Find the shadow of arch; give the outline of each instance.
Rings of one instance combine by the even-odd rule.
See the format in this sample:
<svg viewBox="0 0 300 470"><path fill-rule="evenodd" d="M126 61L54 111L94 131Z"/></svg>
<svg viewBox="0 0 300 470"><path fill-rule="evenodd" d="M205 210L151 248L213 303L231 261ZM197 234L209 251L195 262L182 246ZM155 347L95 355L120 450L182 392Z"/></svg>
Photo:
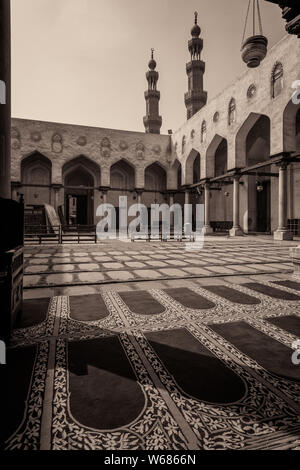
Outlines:
<svg viewBox="0 0 300 470"><path fill-rule="evenodd" d="M183 181L182 165L180 161L176 158L173 163L168 173L168 184L174 188L178 189L184 184Z"/></svg>
<svg viewBox="0 0 300 470"><path fill-rule="evenodd" d="M101 178L101 171L99 165L94 162L85 156L82 155L67 162L63 167L62 172L64 188L64 213L67 225L76 225L91 226L94 222L94 188L100 186Z"/></svg>
<svg viewBox="0 0 300 470"><path fill-rule="evenodd" d="M126 190L131 190L135 189L136 185L136 173L134 165L129 162L125 159L121 159L113 164L110 169L110 174L111 188L121 189Z"/></svg>
<svg viewBox="0 0 300 470"><path fill-rule="evenodd" d="M300 133L299 129L300 125L299 123L300 119L300 103L298 104L293 103L291 99L286 106L283 113L283 151L295 151L300 150L299 133Z"/></svg>
<svg viewBox="0 0 300 470"><path fill-rule="evenodd" d="M201 178L200 157L200 153L194 149L192 149L185 163L185 184L192 184L198 182Z"/></svg>
<svg viewBox="0 0 300 470"><path fill-rule="evenodd" d="M215 157L216 153L223 141L227 142L225 138L218 134L216 134L209 145L207 149L206 156L206 178L210 178L215 176Z"/></svg>
<svg viewBox="0 0 300 470"><path fill-rule="evenodd" d="M87 157L83 155L74 158L65 163L62 169L63 181L65 181L65 179L71 172L75 172L77 170L82 170L85 175L88 174L90 175L90 178L93 182L92 186L100 186L101 182L101 170L99 165L92 160Z"/></svg>
<svg viewBox="0 0 300 470"><path fill-rule="evenodd" d="M50 159L38 152L35 152L22 159L21 164L21 181L23 185L35 185L33 186L23 186L25 205L38 205L49 204L51 201L51 196L50 189L52 181L52 163Z"/></svg>
<svg viewBox="0 0 300 470"><path fill-rule="evenodd" d="M270 120L268 116L262 114L254 113L250 113L246 120L244 122L239 129L236 136L236 167L242 168L248 165L247 160L247 139L251 132L255 133L259 134L260 124L265 129L270 137ZM268 156L269 158L270 151L269 149ZM263 160L263 158L260 159Z"/></svg>
<svg viewBox="0 0 300 470"><path fill-rule="evenodd" d="M161 191L165 191L167 187L167 173L164 167L158 162L154 162L145 168L145 189L156 192Z"/></svg>

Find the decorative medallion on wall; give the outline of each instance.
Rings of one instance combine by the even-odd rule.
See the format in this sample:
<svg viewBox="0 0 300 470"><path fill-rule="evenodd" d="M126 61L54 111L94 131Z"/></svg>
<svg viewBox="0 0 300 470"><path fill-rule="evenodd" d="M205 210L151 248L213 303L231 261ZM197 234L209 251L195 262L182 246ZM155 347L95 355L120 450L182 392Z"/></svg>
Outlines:
<svg viewBox="0 0 300 470"><path fill-rule="evenodd" d="M122 140L121 140L119 144L119 147L121 151L124 151L128 149L128 145L126 141Z"/></svg>
<svg viewBox="0 0 300 470"><path fill-rule="evenodd" d="M12 127L11 132L11 145L12 149L16 150L21 148L21 139L19 131L16 127Z"/></svg>
<svg viewBox="0 0 300 470"><path fill-rule="evenodd" d="M78 137L77 141L77 145L81 146L85 146L87 143L87 138L85 136L81 136L79 137Z"/></svg>
<svg viewBox="0 0 300 470"><path fill-rule="evenodd" d="M101 146L101 155L105 158L109 158L111 155L111 144L110 140L106 137L102 139Z"/></svg>
<svg viewBox="0 0 300 470"><path fill-rule="evenodd" d="M220 118L219 112L215 112L214 116L213 117L213 122L216 123L219 121L219 116Z"/></svg>
<svg viewBox="0 0 300 470"><path fill-rule="evenodd" d="M52 139L52 151L56 153L61 153L63 150L63 140L61 135L57 133L54 133Z"/></svg>
<svg viewBox="0 0 300 470"><path fill-rule="evenodd" d="M31 134L31 140L34 142L38 142L40 141L42 137L41 138L41 133L37 131L33 131Z"/></svg>
<svg viewBox="0 0 300 470"><path fill-rule="evenodd" d="M195 135L195 131L193 128L190 135L191 139L194 139Z"/></svg>
<svg viewBox="0 0 300 470"><path fill-rule="evenodd" d="M249 99L253 98L256 94L256 92L257 90L255 85L253 84L251 84L248 89L247 92L247 96Z"/></svg>
<svg viewBox="0 0 300 470"><path fill-rule="evenodd" d="M161 146L158 144L153 147L153 152L158 155L161 153Z"/></svg>
<svg viewBox="0 0 300 470"><path fill-rule="evenodd" d="M144 153L145 151L145 147L143 143L141 142L139 142L136 146L136 155L138 160L143 160L145 157Z"/></svg>

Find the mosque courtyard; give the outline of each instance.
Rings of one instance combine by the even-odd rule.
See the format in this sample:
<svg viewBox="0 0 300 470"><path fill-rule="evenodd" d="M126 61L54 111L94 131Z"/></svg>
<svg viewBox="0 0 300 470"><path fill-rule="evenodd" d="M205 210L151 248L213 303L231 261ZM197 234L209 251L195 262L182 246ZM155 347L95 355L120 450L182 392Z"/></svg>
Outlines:
<svg viewBox="0 0 300 470"><path fill-rule="evenodd" d="M218 449L300 449L300 366L293 362L295 343L300 336L300 283L294 276L289 249L300 242L275 242L268 237L244 237L234 241L221 237L208 237L202 250L188 251L184 243L139 242L129 243L110 241L92 245L26 246L25 289L23 315L14 331L8 355L11 364L9 421L6 427L6 446L8 450L22 449L179 450Z"/></svg>

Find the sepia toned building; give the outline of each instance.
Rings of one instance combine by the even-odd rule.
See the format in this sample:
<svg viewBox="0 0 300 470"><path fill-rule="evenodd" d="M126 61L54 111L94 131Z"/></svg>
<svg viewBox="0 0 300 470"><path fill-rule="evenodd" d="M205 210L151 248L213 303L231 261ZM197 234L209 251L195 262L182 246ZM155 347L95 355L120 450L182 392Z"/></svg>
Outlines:
<svg viewBox="0 0 300 470"><path fill-rule="evenodd" d="M152 54L147 75L148 89L145 93L146 113L144 119L145 133L18 119L13 119L11 137L12 159L11 163L13 199L17 199L18 192L24 194L28 212L46 204L52 205L66 224L94 225L98 222L96 211L99 204L106 202L118 207L119 195L128 195L128 204L141 202L150 209L152 203L205 204L205 232L228 231L233 236L249 233L274 233L275 239L291 239L294 234L300 234L300 164L295 157L300 151L300 101L299 90L300 43L296 36L287 35L273 47L259 67L248 69L229 86L213 98L207 96L205 89L205 64L201 59L203 44L196 16L188 47L191 57L186 67L188 78L188 90L184 97L187 110L187 119L179 129L167 135L160 134L162 119L159 113L159 99L157 65Z"/></svg>

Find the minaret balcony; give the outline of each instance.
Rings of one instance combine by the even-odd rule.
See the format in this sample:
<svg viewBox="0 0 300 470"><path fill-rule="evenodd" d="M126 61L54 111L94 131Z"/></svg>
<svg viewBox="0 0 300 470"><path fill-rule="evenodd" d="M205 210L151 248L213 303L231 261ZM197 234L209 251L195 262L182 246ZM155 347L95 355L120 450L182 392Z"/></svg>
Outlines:
<svg viewBox="0 0 300 470"><path fill-rule="evenodd" d="M152 90L147 90L145 93L145 99L147 100L151 98L155 98L159 100L160 100L160 91L154 90L154 89Z"/></svg>
<svg viewBox="0 0 300 470"><path fill-rule="evenodd" d="M162 117L160 116L154 116L148 115L143 118L144 124L146 126L155 125L159 125L161 128L162 122Z"/></svg>
<svg viewBox="0 0 300 470"><path fill-rule="evenodd" d="M191 90L187 92L186 92L184 96L186 106L188 106L192 104L197 102L202 104L202 105L207 103L207 92L206 92L202 90Z"/></svg>
<svg viewBox="0 0 300 470"><path fill-rule="evenodd" d="M192 60L186 64L186 70L188 74L195 70L199 70L204 73L205 71L205 62L204 62L201 60Z"/></svg>

